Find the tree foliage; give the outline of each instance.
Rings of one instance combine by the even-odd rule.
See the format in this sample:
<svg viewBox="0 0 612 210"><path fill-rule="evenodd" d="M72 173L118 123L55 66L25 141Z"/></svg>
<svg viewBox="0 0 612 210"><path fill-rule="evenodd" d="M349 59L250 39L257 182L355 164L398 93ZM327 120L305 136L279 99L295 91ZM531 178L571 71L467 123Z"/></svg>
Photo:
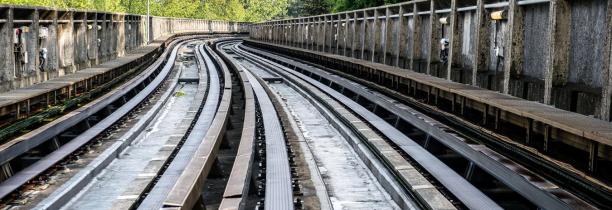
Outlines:
<svg viewBox="0 0 612 210"><path fill-rule="evenodd" d="M150 7L151 15L158 16L211 19L219 20L248 21L258 22L286 15L288 4L288 0L150 0ZM7 4L30 5L51 7L58 8L65 8L86 9L111 12L117 12L137 14L147 14L147 0L0 0L0 4Z"/></svg>
<svg viewBox="0 0 612 210"><path fill-rule="evenodd" d="M390 4L402 2L402 0L294 0L290 5L288 9L290 16L307 16L318 15L328 13L347 11L360 9L370 7L380 6L386 4Z"/></svg>

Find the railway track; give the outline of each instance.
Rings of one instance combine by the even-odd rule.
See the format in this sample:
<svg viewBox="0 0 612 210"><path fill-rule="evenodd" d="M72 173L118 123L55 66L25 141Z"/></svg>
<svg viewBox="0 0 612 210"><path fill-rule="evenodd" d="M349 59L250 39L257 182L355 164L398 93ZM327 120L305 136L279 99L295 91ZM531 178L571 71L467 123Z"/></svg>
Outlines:
<svg viewBox="0 0 612 210"><path fill-rule="evenodd" d="M291 81L286 77L295 76L303 83L318 84L311 88L301 87L308 90L314 89L327 90L327 94L334 96L346 106L351 107L350 101L368 108L371 113L379 117L379 119L369 118L368 122L386 137L403 156L415 164L445 195L457 208L495 208L494 206L506 208L550 208L554 209L583 208L593 208L595 207L565 189L521 165L472 140L458 130L437 121L380 93L312 66L297 62L289 58L244 46L234 47L234 51L259 63L282 77L284 81ZM456 179L448 179L447 174L440 175L441 171L439 167L433 167L431 161L436 159L460 177ZM487 196L475 194L470 195L459 190L466 190L465 186L457 188L460 179L469 182L465 185L475 188L474 192L481 193ZM411 145L399 140L402 134L413 140ZM414 147L422 147L429 156L414 152ZM488 197L491 200L475 201L476 197L480 199ZM357 112L358 106L354 104L352 112ZM490 184L479 179L493 180ZM423 206L427 206L427 202L422 200ZM364 113L359 117L368 118ZM390 132L394 127L397 132ZM387 123L387 127L379 125Z"/></svg>
<svg viewBox="0 0 612 210"><path fill-rule="evenodd" d="M77 109L65 115L54 121L16 138L2 145L0 155L5 163L12 161L21 161L17 167L12 167L18 171L13 171L14 175L0 183L0 196L4 199L35 178L39 181L45 182L46 177L43 173L50 172L56 164L71 156L94 138L107 135L104 131L118 122L134 109L157 89L168 74L171 66L166 65L165 60L173 60L176 56L175 52L167 51L152 65L137 76L110 92L92 102ZM183 40L176 40L170 44L170 48L181 44ZM27 162L22 160L27 158L33 161ZM14 196L19 197L21 193L17 192ZM48 147L57 149L47 149Z"/></svg>
<svg viewBox="0 0 612 210"><path fill-rule="evenodd" d="M143 71L115 89L67 114L0 146L0 156L5 162L14 161L16 171L0 184L3 208L42 209L309 209L361 208L400 209L591 209L602 207L579 196L580 192L569 189L485 145L456 126L446 124L410 105L331 70L297 59L244 45L239 38L185 36L172 41L160 57Z"/></svg>

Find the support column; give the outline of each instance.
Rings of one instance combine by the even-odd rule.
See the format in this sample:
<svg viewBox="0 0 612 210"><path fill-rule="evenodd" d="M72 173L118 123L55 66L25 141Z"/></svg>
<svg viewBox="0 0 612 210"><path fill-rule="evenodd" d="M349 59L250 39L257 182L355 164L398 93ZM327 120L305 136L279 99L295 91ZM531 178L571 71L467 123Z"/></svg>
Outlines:
<svg viewBox="0 0 612 210"><path fill-rule="evenodd" d="M317 51L316 44L314 37L316 36L317 26L316 20L314 18L310 18L310 19L308 22L308 41L310 50Z"/></svg>
<svg viewBox="0 0 612 210"><path fill-rule="evenodd" d="M510 77L513 76L522 74L523 40L523 19L522 10L518 4L518 0L510 0L508 7L508 29L506 33L508 37L505 39L504 54L504 68L503 93L508 94L509 90Z"/></svg>
<svg viewBox="0 0 612 210"><path fill-rule="evenodd" d="M385 24L384 37L383 35L382 42L383 43L382 48L383 58L381 63L386 64L391 62L387 60L387 55L391 53L390 52L392 48L391 43L392 37L390 34L392 33L391 16L392 13L390 8L388 6L385 10L385 21L384 19ZM388 59L391 60L391 58Z"/></svg>
<svg viewBox="0 0 612 210"><path fill-rule="evenodd" d="M380 62L379 55L377 57L377 53L379 54L381 53L382 39L382 34L381 25L379 22L379 18L380 14L378 9L374 9L374 15L373 24L371 32L373 36L373 40L371 47L371 61L374 62Z"/></svg>
<svg viewBox="0 0 612 210"><path fill-rule="evenodd" d="M426 73L431 76L432 66L432 62L439 60L439 49L440 43L439 45L440 40L439 19L437 14L435 14L435 0L430 0L430 13L429 36L429 42L428 40L429 51L427 61Z"/></svg>
<svg viewBox="0 0 612 210"><path fill-rule="evenodd" d="M568 1L567 0L551 0L549 8L549 23L548 27L549 33L549 48L548 65L545 74L544 104L551 104L552 90L553 85L564 85L567 83L567 79L569 75L569 56L570 30L571 24L570 17L571 13Z"/></svg>
<svg viewBox="0 0 612 210"><path fill-rule="evenodd" d="M452 80L452 70L453 64L456 59L455 58L458 50L459 40L457 25L458 25L457 16L457 0L451 0L450 22L449 26L450 26L449 30L450 28L449 46L449 50L447 66L446 72L447 80Z"/></svg>
<svg viewBox="0 0 612 210"><path fill-rule="evenodd" d="M351 28L352 33L351 46L351 55L353 58L357 58L358 44L359 41L360 43L360 37L359 39L357 38L362 36L357 33L358 15L358 13L354 11L353 15L352 30Z"/></svg>
<svg viewBox="0 0 612 210"><path fill-rule="evenodd" d="M317 24L317 31L316 38L317 42L316 43L317 47L317 51L319 51L321 52L323 48L322 47L322 46L324 43L325 42L320 39L324 39L325 35L324 37L325 32L324 29L324 24L321 17L318 17Z"/></svg>
<svg viewBox="0 0 612 210"><path fill-rule="evenodd" d="M599 114L599 118L603 120L610 121L611 117L610 114L612 107L611 108L612 98L612 1L608 1L607 8L607 21L606 45L604 48L604 56L602 76L603 80L602 94L601 103Z"/></svg>
<svg viewBox="0 0 612 210"><path fill-rule="evenodd" d="M361 46L360 44L361 50L361 54L360 59L365 60L364 58L367 40L366 38L369 31L366 30L368 23L368 15L366 10L364 10L363 13L363 20L361 25L360 36L360 40Z"/></svg>
<svg viewBox="0 0 612 210"><path fill-rule="evenodd" d="M421 43L417 41L420 40L420 33L421 19L417 12L419 12L417 3L413 3L413 20L412 33L412 37L410 41L411 43L412 48L410 52L410 69L413 69L415 66L415 59L419 57L420 57L421 47L420 49L420 45Z"/></svg>
<svg viewBox="0 0 612 210"><path fill-rule="evenodd" d="M347 56L347 50L349 45L349 41L353 41L349 39L349 32L348 34L349 29L350 17L349 13L345 13L345 18L343 34L343 55L346 56Z"/></svg>
<svg viewBox="0 0 612 210"><path fill-rule="evenodd" d="M334 34L333 27L333 18L332 16L328 16L326 15L324 19L325 19L325 29L324 27L325 32L324 37L325 41L324 48L324 52L331 53L331 47L333 43L333 32Z"/></svg>
<svg viewBox="0 0 612 210"><path fill-rule="evenodd" d="M478 72L487 71L486 61L489 51L489 43L488 28L489 20L487 17L484 5L485 5L484 0L477 0L477 8L475 18L475 28L476 26L474 37L475 41L474 42L475 46L474 47L475 51L472 66L472 75L471 84L474 86L478 86L477 81Z"/></svg>
<svg viewBox="0 0 612 210"><path fill-rule="evenodd" d="M407 49L406 48L407 38L406 23L404 15L405 13L405 5L401 5L399 6L398 17L398 27L396 32L397 34L397 40L395 44L397 48L397 51L395 61L393 65L397 67L400 67L400 62L401 58L406 58L405 54L406 54Z"/></svg>
<svg viewBox="0 0 612 210"><path fill-rule="evenodd" d="M304 35L305 37L304 23L304 19L302 18L301 17L298 21L298 35L297 33L298 39L298 46L305 49L306 48L305 46Z"/></svg>

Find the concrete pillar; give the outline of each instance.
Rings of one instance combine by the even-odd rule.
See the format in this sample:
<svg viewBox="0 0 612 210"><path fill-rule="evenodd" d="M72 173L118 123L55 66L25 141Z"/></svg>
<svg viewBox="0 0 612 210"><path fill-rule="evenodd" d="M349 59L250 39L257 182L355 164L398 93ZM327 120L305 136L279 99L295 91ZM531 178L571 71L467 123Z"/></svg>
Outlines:
<svg viewBox="0 0 612 210"><path fill-rule="evenodd" d="M99 61L98 54L99 49L98 48L98 20L97 22L98 14L96 13L89 13L88 16L87 30L88 36L88 56L91 62L91 65L96 65L100 63Z"/></svg>
<svg viewBox="0 0 612 210"><path fill-rule="evenodd" d="M77 70L88 67L87 61L88 61L86 48L87 44L87 38L86 34L87 28L86 22L87 18L86 19L87 14L83 12L76 12L73 21L73 26L75 31L74 38L75 47L74 52L75 62Z"/></svg>
<svg viewBox="0 0 612 210"><path fill-rule="evenodd" d="M349 47L352 42L351 37L349 31L351 23L350 17L350 13L344 13L344 17L345 17L344 21L343 38L343 50L342 55L347 56L348 56L348 51Z"/></svg>
<svg viewBox="0 0 612 210"><path fill-rule="evenodd" d="M359 13L355 12L353 14L353 21L351 25L351 32L352 36L351 43L351 55L353 58L357 58L358 51L360 47L359 43L361 43L361 34L358 34L357 32L358 30L361 31L361 26L357 24L359 23L358 19L358 14ZM359 30L358 28L359 26Z"/></svg>
<svg viewBox="0 0 612 210"><path fill-rule="evenodd" d="M523 53L523 19L522 10L518 4L518 0L510 0L508 7L508 25L507 36L504 48L504 70L503 93L508 94L509 90L510 77L513 76L520 75L522 71Z"/></svg>
<svg viewBox="0 0 612 210"><path fill-rule="evenodd" d="M338 27L337 31L338 31L337 41L336 50L336 54L346 56L347 37L348 21L347 17L347 13L342 13L344 14L338 14L337 17L338 23Z"/></svg>
<svg viewBox="0 0 612 210"><path fill-rule="evenodd" d="M604 55L602 76L603 80L602 95L600 109L597 117L603 120L609 121L611 120L612 100L612 1L607 1L607 20L606 45L604 49Z"/></svg>
<svg viewBox="0 0 612 210"><path fill-rule="evenodd" d="M459 40L457 25L457 0L451 0L450 22L449 45L448 63L447 64L446 74L447 80L451 80L453 63L454 63L456 59L455 59L458 49L458 45L460 38Z"/></svg>
<svg viewBox="0 0 612 210"><path fill-rule="evenodd" d="M73 67L74 61L74 49L73 26L73 12L69 11L63 14L61 18L62 22L58 28L58 47L59 63L59 67L63 69L65 73L71 73L75 71Z"/></svg>
<svg viewBox="0 0 612 210"><path fill-rule="evenodd" d="M323 35L324 33L323 28L322 24L323 25L321 16L320 16L316 18L316 28L315 37L316 51L322 51L322 45L323 41L322 40L324 36Z"/></svg>
<svg viewBox="0 0 612 210"><path fill-rule="evenodd" d="M567 79L569 75L569 59L570 31L571 23L570 19L571 13L568 1L566 0L551 0L549 8L549 22L548 26L549 36L549 48L548 50L549 54L547 62L548 63L545 75L544 104L551 104L552 90L553 85L564 85L567 83Z"/></svg>
<svg viewBox="0 0 612 210"><path fill-rule="evenodd" d="M322 19L323 22L322 27L322 32L321 36L322 42L322 47L321 51L324 52L328 52L329 50L330 41L329 34L331 34L330 25L333 24L329 22L331 21L327 15L324 15Z"/></svg>
<svg viewBox="0 0 612 210"><path fill-rule="evenodd" d="M422 22L421 19L420 15L418 15L419 11L417 2L412 5L413 6L412 10L413 14L412 35L410 40L412 48L410 52L410 61L409 65L410 65L409 69L414 69L415 67L415 60L420 57L421 47L420 49L421 43L417 42L420 40L421 33L420 30Z"/></svg>
<svg viewBox="0 0 612 210"><path fill-rule="evenodd" d="M407 58L406 53L407 55L407 26L408 22L404 16L406 12L406 7L405 5L401 5L399 6L398 17L398 26L396 31L397 35L397 41L395 44L397 48L396 56L395 61L393 65L397 67L400 67L400 60L403 59Z"/></svg>
<svg viewBox="0 0 612 210"><path fill-rule="evenodd" d="M383 52L382 58L382 62L380 63L386 64L390 64L391 60L392 60L391 57L387 58L389 54L389 56L391 56L392 48L394 46L391 45L392 41L392 37L391 33L393 32L393 28L391 20L392 11L388 6L385 10L385 14L384 25L385 30L383 31L384 35L382 39L382 54Z"/></svg>
<svg viewBox="0 0 612 210"><path fill-rule="evenodd" d="M372 33L373 37L372 36L373 39L371 45L371 61L374 62L380 62L380 56L382 49L382 39L383 37L381 28L382 24L381 24L379 19L380 15L380 13L378 9L374 9L374 15L372 23L372 25L370 33Z"/></svg>
<svg viewBox="0 0 612 210"><path fill-rule="evenodd" d="M292 20L291 21L291 46L296 47L298 47L298 40L297 42L298 36L298 26L299 28L298 20L296 19Z"/></svg>
<svg viewBox="0 0 612 210"><path fill-rule="evenodd" d="M302 22L302 19L300 18L295 21L295 43L296 41L295 46L300 48L304 48L303 41L304 34Z"/></svg>
<svg viewBox="0 0 612 210"><path fill-rule="evenodd" d="M312 50L316 50L315 46L314 45L314 37L316 33L315 34L316 29L316 25L314 21L315 21L314 18L309 18L308 22L307 20L308 32L308 41L309 49Z"/></svg>
<svg viewBox="0 0 612 210"><path fill-rule="evenodd" d="M334 54L340 54L339 49L341 43L343 38L342 34L343 34L342 30L344 27L342 26L343 22L339 15L332 15L332 17L335 21L334 26L334 34L332 37L332 50Z"/></svg>
<svg viewBox="0 0 612 210"><path fill-rule="evenodd" d="M429 49L427 63L426 73L431 76L432 66L432 62L439 60L440 40L440 27L438 15L435 12L436 7L435 0L430 0L430 13L429 34L428 43Z"/></svg>
<svg viewBox="0 0 612 210"><path fill-rule="evenodd" d="M58 32L58 14L57 10L55 10L50 12L51 17L50 18L52 22L47 25L48 29L48 37L46 41L46 46L44 46L47 50L47 60L45 66L43 67L47 76L47 80L59 76L59 72L58 39L59 41ZM97 52L94 53L97 55Z"/></svg>
<svg viewBox="0 0 612 210"><path fill-rule="evenodd" d="M0 25L0 34L5 35L0 37L0 81L4 84L1 88L5 90L13 88L9 81L11 81L14 77L14 57L13 59L14 51L13 44L12 40L14 39L13 24L13 12L14 12L13 8L3 8L3 10L0 10L0 16L6 20L6 22Z"/></svg>
<svg viewBox="0 0 612 210"><path fill-rule="evenodd" d="M328 41L329 46L328 47L328 52L330 53L334 53L335 55L335 50L337 43L338 27L338 23L335 17L337 17L334 15L328 15L330 22L328 26L328 30L329 30L328 36L329 42Z"/></svg>
<svg viewBox="0 0 612 210"><path fill-rule="evenodd" d="M485 3L484 0L477 0L477 8L475 18L475 28L476 26L474 37L474 56L473 63L471 84L478 87L477 80L478 72L484 71L488 71L486 64L487 59L489 51L489 36L488 31L489 19L487 15L484 7Z"/></svg>
<svg viewBox="0 0 612 210"><path fill-rule="evenodd" d="M361 40L360 41L361 52L360 59L364 59L365 61L365 57L366 45L368 45L368 41L370 37L367 35L369 35L368 24L369 26L368 20L369 16L366 10L364 10L363 13L363 20L361 24L361 29L359 33L360 35Z"/></svg>
<svg viewBox="0 0 612 210"><path fill-rule="evenodd" d="M125 15L118 15L117 18L118 18L117 33L117 56L121 56L125 55L125 46L126 42L125 29L126 29L125 22Z"/></svg>
<svg viewBox="0 0 612 210"><path fill-rule="evenodd" d="M309 35L308 19L302 18L300 20L301 35L302 48L309 49L308 41Z"/></svg>
<svg viewBox="0 0 612 210"><path fill-rule="evenodd" d="M322 19L323 22L322 27L323 25L322 32L322 50L320 51L325 52L329 52L330 39L329 36L332 32L330 28L331 24L332 25L331 21L327 15L324 15Z"/></svg>

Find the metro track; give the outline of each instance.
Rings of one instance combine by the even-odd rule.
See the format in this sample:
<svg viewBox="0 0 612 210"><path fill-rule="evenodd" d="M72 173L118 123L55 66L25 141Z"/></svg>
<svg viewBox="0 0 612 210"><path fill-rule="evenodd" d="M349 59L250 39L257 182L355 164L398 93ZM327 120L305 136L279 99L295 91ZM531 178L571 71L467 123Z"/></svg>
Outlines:
<svg viewBox="0 0 612 210"><path fill-rule="evenodd" d="M290 81L287 77L297 77L301 80L311 80L310 84L317 83L314 89L327 89L329 95L337 95L336 100L342 101L345 106L349 106L346 99L351 99L355 102L366 107L381 120L368 119L369 123L380 124L389 124L394 129L401 132L390 135L389 129L376 128L394 143L394 147L407 159L418 163L422 172L445 193L449 200L458 201L453 204L459 208L491 208L491 206L484 206L482 201L470 201L466 198L481 198L489 196L496 203L504 208L529 207L536 207L558 209L581 208L593 208L595 207L557 185L528 170L523 166L471 140L460 132L390 98L350 81L334 75L312 66L297 62L288 57L282 56L241 45L233 48L233 52L249 58L279 75L283 75L283 81ZM469 181L468 185L478 188L477 192L483 193L488 196L479 196L466 194L458 190L466 188L457 186L461 181L453 180L441 175L434 175L440 173L439 168L432 166L430 161L438 159L457 173L461 179ZM411 149L425 145L427 152L437 157L417 155ZM400 134L405 134L408 139L415 139L411 147L397 140ZM491 179L494 186L487 186L479 179ZM436 144L446 146L446 149L434 148ZM463 170L464 163L467 162L467 170ZM342 95L349 96L343 100ZM421 206L427 206L425 201Z"/></svg>
<svg viewBox="0 0 612 210"><path fill-rule="evenodd" d="M0 156L4 162L20 158L35 149L53 144L58 148L28 166L21 164L23 169L14 172L13 176L0 183L0 197L5 198L28 182L36 178L44 180L40 175L53 169L55 165L71 156L90 141L96 137L108 135L105 131L120 121L152 94L162 83L168 75L171 65L166 65L166 60L174 60L176 56L176 51L165 51L159 59L141 73L117 88L89 103L61 117L54 121L16 138L2 145ZM183 40L179 39L169 45L170 50L181 44Z"/></svg>
<svg viewBox="0 0 612 210"><path fill-rule="evenodd" d="M37 205L36 208L47 209L54 209L64 205L115 159L119 156L123 150L129 147L137 136L144 132L146 127L158 113L161 108L175 92L180 82L184 83L179 76L180 72L173 72L178 49L203 38L202 36L186 36L177 39L170 44L160 58L141 73L105 95L80 108L25 135L18 137L18 145L10 147L6 146L2 153L7 160L11 159L7 156L16 157L25 154L39 142L54 141L69 136L62 140L66 143L57 145L58 149L40 157L39 160L19 171L0 184L0 190L5 206L22 206L19 200L35 191L40 191L34 186L38 185L44 191L50 178L56 174L66 170L66 164L80 162L80 155L86 156L93 150L98 149L98 157L92 158L87 166L72 174L73 176ZM121 138L104 144L118 130L123 130ZM212 64L208 55L204 56L200 55L204 51L198 51L198 59L206 58L208 67ZM214 105L210 109L214 117L218 107ZM211 101L221 101L220 98L211 97ZM212 126L218 131L224 126ZM204 65L203 61L199 61L202 69ZM78 130L74 130L73 126L78 126ZM217 84L217 92L221 89ZM172 79L169 75L176 75ZM202 90L202 99L205 92ZM198 129L197 134L202 134ZM153 106L150 102L156 102ZM162 88L166 91L161 92Z"/></svg>
<svg viewBox="0 0 612 210"><path fill-rule="evenodd" d="M581 198L571 191L484 145L453 125L449 125L383 92L371 89L361 83L336 74L332 71L297 59L244 45L236 38L185 36L170 43L159 59L139 74L101 97L65 115L15 139L14 144L1 145L0 157L10 160L36 155L40 156L0 184L0 191L4 207L47 209L90 207L105 209L303 209L307 207L329 209L342 205L333 188L339 183L325 183L332 179L316 168L325 161L305 158L303 153L309 153L299 132L306 128L296 126L295 114L276 88L281 84L309 103L347 144L347 157L355 159L351 170L362 168L368 172L362 178L370 188L379 190L378 200L360 200L365 206L383 202L391 209L563 209L600 207ZM37 150L48 147L53 142L57 149L41 154Z"/></svg>

